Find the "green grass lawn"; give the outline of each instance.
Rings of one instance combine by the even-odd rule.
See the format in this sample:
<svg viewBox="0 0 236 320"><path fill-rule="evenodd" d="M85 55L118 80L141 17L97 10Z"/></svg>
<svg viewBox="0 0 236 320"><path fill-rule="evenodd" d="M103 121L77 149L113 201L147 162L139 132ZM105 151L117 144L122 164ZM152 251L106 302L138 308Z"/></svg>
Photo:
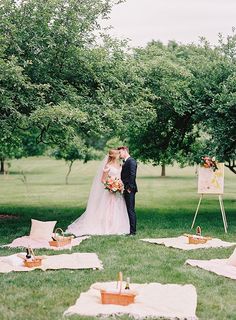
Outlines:
<svg viewBox="0 0 236 320"><path fill-rule="evenodd" d="M203 270L183 265L187 258L196 259L226 258L233 252L233 248L200 250L187 252L144 243L137 239L147 237L157 237L176 236L186 232L190 232L190 228L199 197L196 191L197 180L195 174L195 169L190 167L182 169L175 167L167 167L167 177L160 178L160 168L140 164L138 171L138 181L139 191L136 202L138 225L138 232L136 237L130 238L122 236L95 236L85 241L78 247L74 248L71 252L96 252L104 265L104 270L99 271L87 270L72 271L68 270L48 271L35 271L27 273L18 273L0 274L0 320L12 319L17 320L32 320L63 319L63 312L71 305L75 303L81 292L86 291L93 282L115 280L118 272L122 270L125 277L130 276L131 282L142 283L150 282L192 284L197 288L198 298L197 315L200 319L209 320L236 319L236 281L220 277ZM0 176L0 214L11 214L18 215L18 219L0 220L0 244L5 244L20 236L27 235L30 229L30 219L57 220L57 226L64 228L81 214L85 208L91 183L99 162L79 163L74 165L69 181L69 185L65 185L65 176L67 168L64 162L45 158L31 158L12 161L10 176ZM203 200L195 225L201 225L203 233L214 236L230 241L236 241L236 176L226 169L224 204L229 226L228 234L224 233L223 225L217 196L206 196ZM6 249L0 248L0 256L7 255L22 251L19 249ZM37 250L38 254L58 254L47 250ZM69 319L93 319L86 317L78 317L74 316ZM116 318L128 320L128 315Z"/></svg>

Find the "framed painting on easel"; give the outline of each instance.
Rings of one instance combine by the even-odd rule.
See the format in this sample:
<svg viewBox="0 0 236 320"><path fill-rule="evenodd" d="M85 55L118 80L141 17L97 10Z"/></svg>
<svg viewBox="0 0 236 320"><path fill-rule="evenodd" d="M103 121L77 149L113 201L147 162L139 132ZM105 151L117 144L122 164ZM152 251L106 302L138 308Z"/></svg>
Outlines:
<svg viewBox="0 0 236 320"><path fill-rule="evenodd" d="M193 228L202 199L204 195L218 195L219 202L225 231L227 233L228 224L227 223L225 211L222 196L224 192L224 163L217 163L208 157L204 157L209 160L210 166L205 161L204 164L198 168L198 193L200 196L196 211L194 217L192 224L191 229Z"/></svg>
<svg viewBox="0 0 236 320"><path fill-rule="evenodd" d="M201 194L223 194L224 192L224 163L217 163L217 168L215 171L211 168L203 167L205 166L200 166L198 170L198 193Z"/></svg>

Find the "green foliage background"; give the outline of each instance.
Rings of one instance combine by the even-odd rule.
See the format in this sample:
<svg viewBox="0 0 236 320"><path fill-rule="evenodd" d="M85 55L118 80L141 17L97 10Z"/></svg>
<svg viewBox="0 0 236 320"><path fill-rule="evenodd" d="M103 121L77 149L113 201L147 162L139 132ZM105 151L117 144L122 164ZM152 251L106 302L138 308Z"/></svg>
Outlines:
<svg viewBox="0 0 236 320"><path fill-rule="evenodd" d="M153 41L144 48L129 48L128 42L110 38L101 27L102 19L108 19L112 6L120 1L105 0L94 1L60 0L40 1L34 0L16 1L3 0L0 7L1 21L0 48L0 76L1 86L0 107L1 111L0 122L2 132L0 148L1 164L5 159L42 154L48 147L56 157L70 161L80 159L87 161L97 156L95 149L103 150L108 140L116 138L130 145L136 157L144 161L156 164L169 164L177 161L183 165L199 162L203 155L215 156L219 161L225 161L227 166L235 173L236 126L235 87L236 71L235 67L236 37L233 29L232 34L225 39L220 34L218 45L213 46L204 39L198 44L183 45L171 40L166 46L157 41Z"/></svg>

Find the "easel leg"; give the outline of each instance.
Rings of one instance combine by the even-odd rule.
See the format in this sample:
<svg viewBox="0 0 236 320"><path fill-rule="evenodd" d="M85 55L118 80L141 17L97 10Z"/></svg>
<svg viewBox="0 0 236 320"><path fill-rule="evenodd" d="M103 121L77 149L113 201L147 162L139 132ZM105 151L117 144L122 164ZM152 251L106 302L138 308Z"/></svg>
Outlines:
<svg viewBox="0 0 236 320"><path fill-rule="evenodd" d="M194 217L191 228L191 230L194 226L197 215L201 202L203 195L204 194L201 194L198 204Z"/></svg>
<svg viewBox="0 0 236 320"><path fill-rule="evenodd" d="M222 196L220 195L219 194L219 199L220 207L222 215L223 222L224 226L225 233L227 233L227 229L228 227L226 216L224 208Z"/></svg>

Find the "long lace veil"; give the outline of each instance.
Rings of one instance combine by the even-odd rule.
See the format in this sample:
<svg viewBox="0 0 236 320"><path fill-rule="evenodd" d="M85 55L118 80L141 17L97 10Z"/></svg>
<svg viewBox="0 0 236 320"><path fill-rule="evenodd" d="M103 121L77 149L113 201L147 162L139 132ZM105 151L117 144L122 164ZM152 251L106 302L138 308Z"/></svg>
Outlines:
<svg viewBox="0 0 236 320"><path fill-rule="evenodd" d="M81 229L86 231L87 227L87 226L91 228L92 225L96 226L96 219L98 218L96 214L100 202L103 196L104 192L108 192L104 189L104 187L101 181L103 170L108 160L108 156L105 156L105 157L99 166L95 176L91 187L89 196L87 204L86 211L67 228L66 232L70 232L76 235L79 235ZM87 234L92 231L91 229L87 230Z"/></svg>
<svg viewBox="0 0 236 320"><path fill-rule="evenodd" d="M102 176L104 167L107 163L108 159L108 155L106 155L99 166L93 181L90 191L89 197L88 199L86 211L90 210L90 207L94 207L96 210L96 208L100 201L101 197L105 190L103 185L101 181Z"/></svg>

